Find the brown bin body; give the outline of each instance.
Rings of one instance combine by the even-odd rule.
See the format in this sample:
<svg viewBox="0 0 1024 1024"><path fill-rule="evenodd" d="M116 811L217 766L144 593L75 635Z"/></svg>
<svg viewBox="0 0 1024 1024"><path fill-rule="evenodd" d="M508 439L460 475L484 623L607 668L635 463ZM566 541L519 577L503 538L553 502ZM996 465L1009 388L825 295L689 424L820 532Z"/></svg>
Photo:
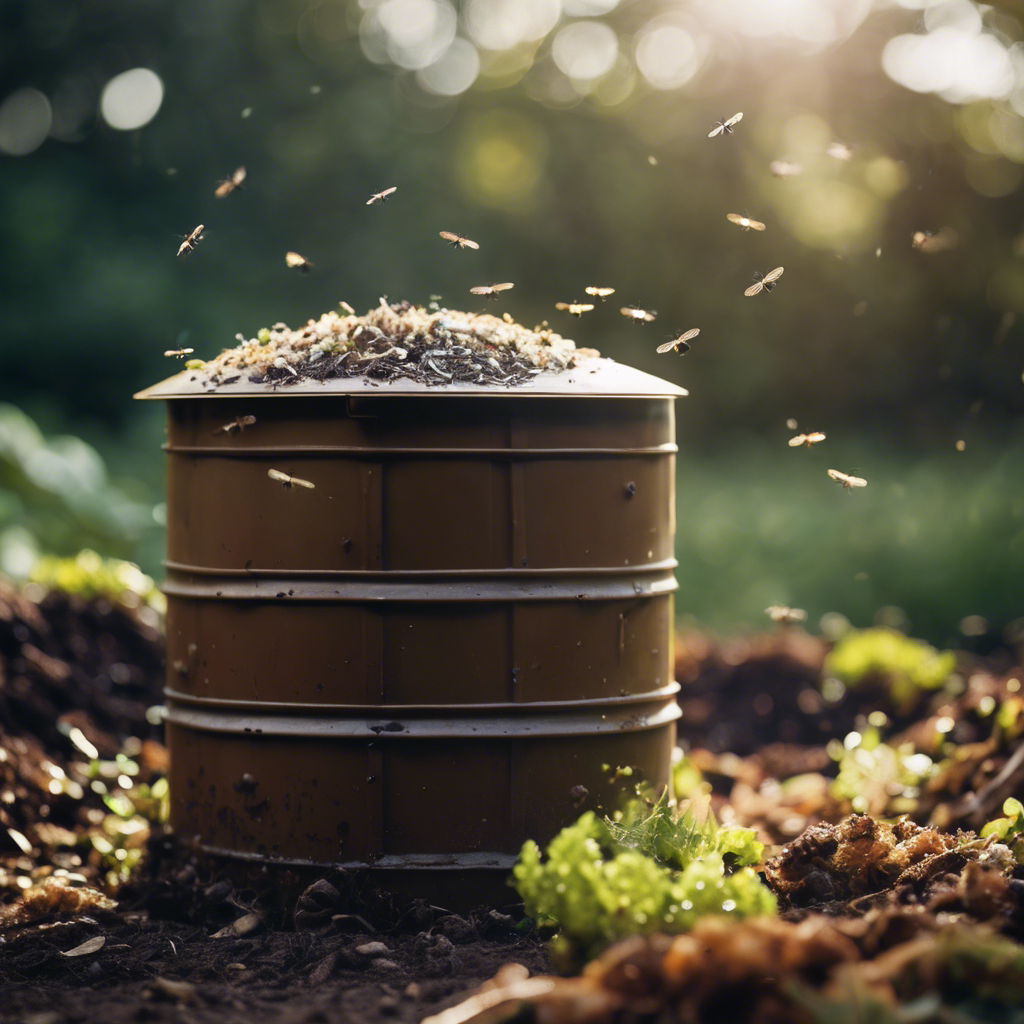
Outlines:
<svg viewBox="0 0 1024 1024"><path fill-rule="evenodd" d="M204 391L185 373L142 394L169 400L166 720L171 759L171 818L174 828L214 852L281 863L374 868L429 896L444 873L503 880L525 838L546 841L584 809L610 806L613 769L627 765L659 787L667 783L678 711L672 674L674 495L674 386L603 359L596 373L544 375L525 387L505 390L339 381L277 389L239 383ZM267 476L271 468L314 482L315 488L284 487ZM231 434L217 428L246 414L257 422Z"/></svg>

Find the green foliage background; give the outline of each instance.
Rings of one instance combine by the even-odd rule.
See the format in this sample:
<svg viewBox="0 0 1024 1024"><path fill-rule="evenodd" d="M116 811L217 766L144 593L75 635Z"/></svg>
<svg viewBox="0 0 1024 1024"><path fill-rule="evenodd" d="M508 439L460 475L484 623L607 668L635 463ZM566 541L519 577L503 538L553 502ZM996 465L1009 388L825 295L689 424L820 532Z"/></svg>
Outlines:
<svg viewBox="0 0 1024 1024"><path fill-rule="evenodd" d="M301 322L345 299L361 311L385 295L466 306L470 286L493 280L516 281L503 308L530 325L546 318L571 337L690 388L679 408L679 612L719 628L762 624L765 605L783 601L867 624L883 606L899 606L917 632L943 644L956 639L962 618L981 614L996 632L1020 617L1024 545L1023 260L1019 257L1021 156L997 143L1022 120L1008 102L951 103L898 86L881 71L880 52L892 35L921 29L921 12L881 4L849 38L815 51L723 30L697 74L682 88L658 91L638 77L615 97L566 87L551 63L551 37L487 55L478 84L456 99L429 96L410 72L367 60L358 29L375 4L327 0L80 0L10 0L0 5L0 99L26 85L54 97L70 89L87 111L78 126L23 157L0 156L0 398L30 416L47 436L73 434L85 441L0 445L0 567L17 570L31 545L68 554L82 546L133 558L159 576L162 500L161 409L131 402L131 393L173 371L162 350L187 344L207 356L274 321ZM158 115L140 131L115 132L96 113L98 95L111 76L140 65L155 70L167 89ZM648 22L694 4L636 0L606 14L626 60ZM577 323L553 310L591 283L616 285L614 300ZM956 229L959 248L930 256L910 248L914 230ZM670 330L703 329L685 360L653 354ZM771 296L741 297L754 272L780 264L787 272ZM786 420L829 434L817 451L788 449ZM250 171L244 192L217 201L213 185L241 163ZM985 14L987 30L1022 38L1011 4ZM653 326L626 325L616 307L633 301L660 311ZM828 482L827 467L864 475L870 486L851 496ZM480 253L453 252L436 238L442 228L480 240ZM739 109L746 117L732 137L706 139L713 120ZM190 258L174 258L180 237L203 221L207 236ZM767 232L744 234L724 220L729 211L765 220ZM284 251L296 248L317 265L309 276L285 270ZM804 175L780 180L767 167L776 158L800 159ZM74 485L38 471L57 447ZM363 205L370 192L394 184L399 192L385 207ZM822 155L834 138L854 148L847 163Z"/></svg>

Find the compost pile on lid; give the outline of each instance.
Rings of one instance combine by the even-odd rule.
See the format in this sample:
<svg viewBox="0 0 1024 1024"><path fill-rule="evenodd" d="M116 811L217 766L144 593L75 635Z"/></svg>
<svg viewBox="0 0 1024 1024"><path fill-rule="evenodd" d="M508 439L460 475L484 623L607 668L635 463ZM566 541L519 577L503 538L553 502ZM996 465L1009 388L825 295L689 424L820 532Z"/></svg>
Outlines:
<svg viewBox="0 0 1024 1024"><path fill-rule="evenodd" d="M531 330L513 321L511 317L414 306L406 302L392 304L383 298L378 307L358 317L346 303L340 312L331 311L295 330L280 322L247 341L239 336L240 344L204 366L214 384L231 382L241 377L256 383L290 384L303 380L325 380L363 376L376 381L410 380L434 386L456 383L501 386L523 385L541 373L572 369L580 359L598 356L595 350L582 348L543 325Z"/></svg>

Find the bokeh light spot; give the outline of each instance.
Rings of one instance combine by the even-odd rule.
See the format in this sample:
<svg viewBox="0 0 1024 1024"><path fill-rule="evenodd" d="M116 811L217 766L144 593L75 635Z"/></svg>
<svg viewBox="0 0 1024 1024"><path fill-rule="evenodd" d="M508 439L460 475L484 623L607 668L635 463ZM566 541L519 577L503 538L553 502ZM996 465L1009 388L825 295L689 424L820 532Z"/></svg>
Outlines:
<svg viewBox="0 0 1024 1024"><path fill-rule="evenodd" d="M467 191L477 199L487 205L504 208L520 208L530 197L542 178L547 154L546 140L540 128L530 119L520 114L502 110L495 110L469 123L459 162L460 175Z"/></svg>
<svg viewBox="0 0 1024 1024"><path fill-rule="evenodd" d="M133 130L143 127L155 117L161 105L164 93L163 83L157 74L148 68L135 68L120 74L109 80L103 90L100 102L101 115L110 127L119 130Z"/></svg>
<svg viewBox="0 0 1024 1024"><path fill-rule="evenodd" d="M562 14L561 0L470 0L465 9L465 18L468 32L475 43L484 49L499 50L510 49L523 42L531 42L544 38L557 24Z"/></svg>
<svg viewBox="0 0 1024 1024"><path fill-rule="evenodd" d="M864 168L864 179L869 188L877 195L883 198L890 198L905 188L909 182L909 174L904 164L886 156L879 156L870 160Z"/></svg>
<svg viewBox="0 0 1024 1024"><path fill-rule="evenodd" d="M618 53L618 37L608 25L595 21L583 21L566 25L557 32L552 44L552 57L557 67L570 78L588 80L601 77L614 66Z"/></svg>
<svg viewBox="0 0 1024 1024"><path fill-rule="evenodd" d="M0 107L0 152L13 156L26 156L40 146L49 133L52 122L52 112L50 102L44 94L34 88L21 88L8 96Z"/></svg>
<svg viewBox="0 0 1024 1024"><path fill-rule="evenodd" d="M417 80L424 89L437 95L446 96L456 96L466 91L472 86L479 74L481 64L479 55L474 45L466 39L456 38L440 58L432 64L417 72Z"/></svg>
<svg viewBox="0 0 1024 1024"><path fill-rule="evenodd" d="M680 87L690 80L699 69L702 59L693 35L680 25L665 19L654 19L641 33L636 44L636 59L639 70L653 87L666 90Z"/></svg>

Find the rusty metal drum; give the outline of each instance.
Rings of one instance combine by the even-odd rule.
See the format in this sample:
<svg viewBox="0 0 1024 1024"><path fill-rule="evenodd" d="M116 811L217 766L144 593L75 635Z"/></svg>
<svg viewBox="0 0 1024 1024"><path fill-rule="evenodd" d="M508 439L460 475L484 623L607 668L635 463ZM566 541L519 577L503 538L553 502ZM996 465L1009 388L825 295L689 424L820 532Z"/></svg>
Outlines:
<svg viewBox="0 0 1024 1024"><path fill-rule="evenodd" d="M678 710L673 672L675 401L681 388L608 360L591 358L580 369L542 375L519 387L427 386L408 381L375 385L361 377L273 388L240 380L211 389L188 370L138 396L168 401L167 724L173 827L212 853L285 864L359 868L409 882L428 897L441 877L503 882L524 839L547 840L585 809L611 807L615 769L626 766L658 788L668 783ZM269 470L314 484L287 486Z"/></svg>

